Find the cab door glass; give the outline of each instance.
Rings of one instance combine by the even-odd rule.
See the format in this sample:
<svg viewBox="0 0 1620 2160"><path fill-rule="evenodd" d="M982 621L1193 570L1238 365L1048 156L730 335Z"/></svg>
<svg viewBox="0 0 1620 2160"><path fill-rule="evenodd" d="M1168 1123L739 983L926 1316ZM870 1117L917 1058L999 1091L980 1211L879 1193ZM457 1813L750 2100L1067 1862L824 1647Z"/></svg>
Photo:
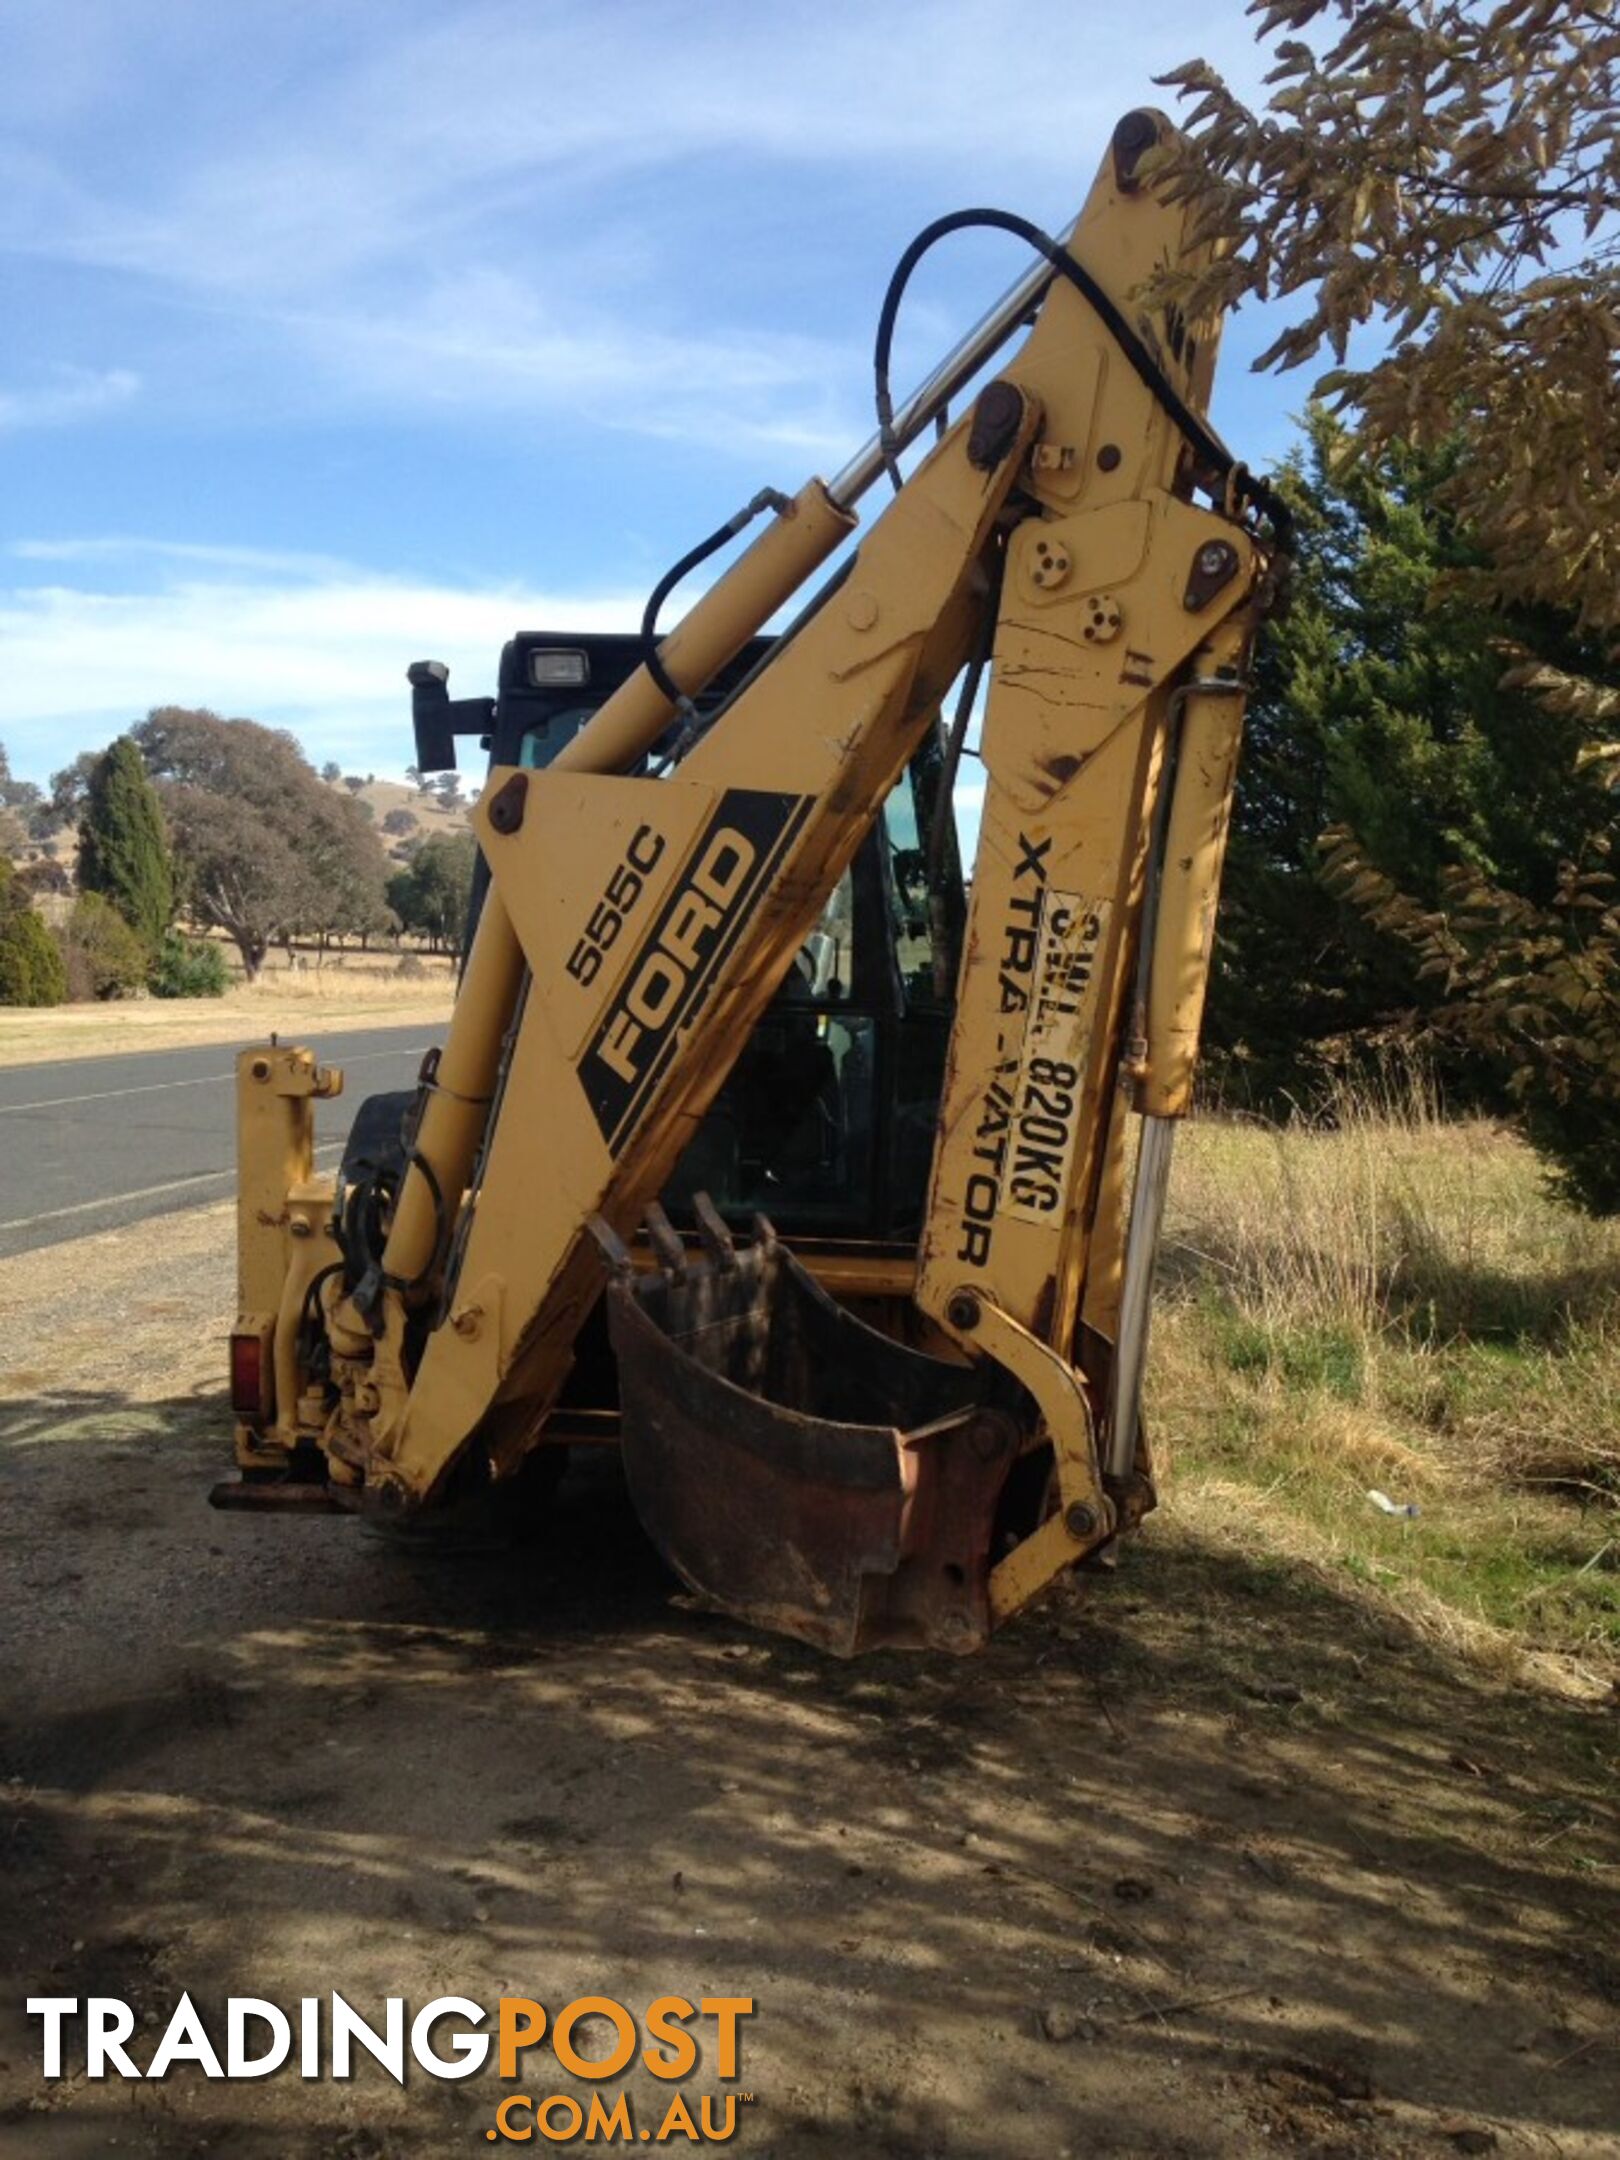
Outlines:
<svg viewBox="0 0 1620 2160"><path fill-rule="evenodd" d="M545 721L526 730L520 741L518 762L525 769L541 769L549 765L594 715L595 706L579 706L550 715Z"/></svg>
<svg viewBox="0 0 1620 2160"><path fill-rule="evenodd" d="M854 895L852 875L846 869L800 949L793 967L777 994L778 998L836 1005L847 1001L852 991L854 959Z"/></svg>
<svg viewBox="0 0 1620 2160"><path fill-rule="evenodd" d="M951 998L965 910L954 825L947 807L946 826L935 846L933 832L943 755L936 736L925 741L887 799L883 815L884 857L895 965L907 1010L940 1007Z"/></svg>
<svg viewBox="0 0 1620 2160"><path fill-rule="evenodd" d="M726 1213L777 1212L785 1222L845 1229L863 1222L870 1209L873 1175L876 1046L874 1022L866 1015L835 1015L780 995L758 1023L665 1190L665 1205L681 1213L702 1190Z"/></svg>

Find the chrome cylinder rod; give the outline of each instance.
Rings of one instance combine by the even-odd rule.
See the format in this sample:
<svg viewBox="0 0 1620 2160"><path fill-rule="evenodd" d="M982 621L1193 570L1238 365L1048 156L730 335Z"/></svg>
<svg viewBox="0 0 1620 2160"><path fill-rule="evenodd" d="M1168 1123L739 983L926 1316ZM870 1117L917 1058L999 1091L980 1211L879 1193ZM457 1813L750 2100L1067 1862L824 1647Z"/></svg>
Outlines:
<svg viewBox="0 0 1620 2160"><path fill-rule="evenodd" d="M1107 1475L1124 1482L1134 1469L1154 1276L1177 1119L1149 1116L1143 1120L1127 1243L1118 1332L1112 1371L1106 1464Z"/></svg>
<svg viewBox="0 0 1620 2160"><path fill-rule="evenodd" d="M896 411L887 451L882 433L875 434L828 484L828 495L841 508L850 510L885 469L886 454L896 455L909 446L1015 332L1038 305L1056 275L1050 263L1039 257L932 371L926 379ZM1060 238L1067 246L1075 230L1072 224Z"/></svg>

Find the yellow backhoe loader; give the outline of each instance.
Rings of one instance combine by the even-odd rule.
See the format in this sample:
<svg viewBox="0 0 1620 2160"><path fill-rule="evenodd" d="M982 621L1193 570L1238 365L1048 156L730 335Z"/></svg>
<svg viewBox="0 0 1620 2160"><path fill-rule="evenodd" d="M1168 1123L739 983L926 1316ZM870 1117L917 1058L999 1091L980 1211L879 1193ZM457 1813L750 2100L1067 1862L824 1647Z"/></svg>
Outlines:
<svg viewBox="0 0 1620 2160"><path fill-rule="evenodd" d="M458 733L487 739L474 929L447 1034L412 1094L363 1104L336 1179L314 1174L314 1105L342 1084L308 1049L271 1042L238 1060L240 1312L230 1344L237 1469L220 1505L345 1507L394 1524L510 1519L551 1496L570 1446L618 1444L635 1509L675 1571L703 1601L845 1655L877 1644L971 1650L1054 1579L1135 1528L1155 1497L1139 1402L1154 1257L1175 1123L1189 1107L1250 650L1287 549L1283 507L1226 452L1206 420L1219 325L1144 308L1143 287L1201 262L1189 212L1154 184L1166 119L1141 110L1121 120L1082 213L1060 241L1003 212L963 211L920 234L899 264L878 323L876 438L838 475L787 498L767 490L662 580L637 639L522 634L504 652L497 698L451 701L442 665L411 667L420 764L452 764ZM888 356L902 290L924 249L969 225L1008 231L1030 249L1030 269L907 401L891 399ZM756 516L762 531L662 642L656 615L674 584ZM970 880L958 862L952 791L982 697L983 806ZM780 635L759 633L836 554L841 558ZM857 542L855 503L886 478L894 494Z"/></svg>

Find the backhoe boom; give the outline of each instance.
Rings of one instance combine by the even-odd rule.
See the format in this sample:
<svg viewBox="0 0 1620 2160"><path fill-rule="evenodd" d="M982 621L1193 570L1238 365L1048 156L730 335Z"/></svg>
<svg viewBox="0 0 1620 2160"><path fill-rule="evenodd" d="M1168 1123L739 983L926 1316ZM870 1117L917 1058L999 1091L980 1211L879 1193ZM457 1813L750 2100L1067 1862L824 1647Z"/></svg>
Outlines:
<svg viewBox="0 0 1620 2160"><path fill-rule="evenodd" d="M1206 429L1217 326L1141 316L1139 294L1156 273L1197 265L1185 215L1137 173L1163 119L1129 115L1075 225L829 490L811 481L661 647L547 763L496 762L473 820L491 881L442 1057L424 1079L370 1263L298 1268L296 1293L276 1299L260 1212L251 1321L266 1358L238 1453L254 1475L320 1460L335 1492L381 1515L406 1515L513 1488L533 1453L582 1428L576 1402L611 1333L626 1474L644 1522L691 1587L718 1604L846 1653L880 1640L968 1648L1070 1566L1136 1522L1153 1498L1137 1407L1167 1123L1188 1109L1250 649L1271 566L1246 514L1242 479ZM941 748L940 703L965 666L989 653L981 825L956 967L948 966L942 831L884 873L902 940L924 935L908 878L924 877L934 970L890 971L902 1011L955 975L930 1174L912 1249L818 1246L806 1272L765 1221L747 1248L703 1195L682 1208L699 1257L658 1208L697 1158L723 1165L731 1224L760 1119L725 1109L768 1039L780 1122L802 1119L822 1162L853 1162L874 1144L861 1093L870 1063L836 968L850 874L907 773L942 769L941 811L958 741ZM887 467L899 489L814 607L715 710L689 703L853 527L853 499ZM1033 307L1025 343L902 482L896 456ZM244 1124L244 1191L274 1179L265 1119ZM1151 1137L1127 1232L1126 1150L1140 1120ZM826 1291L860 1271L889 1293L852 1312ZM794 1188L767 1130L765 1190ZM631 1243L648 1220L650 1270Z"/></svg>

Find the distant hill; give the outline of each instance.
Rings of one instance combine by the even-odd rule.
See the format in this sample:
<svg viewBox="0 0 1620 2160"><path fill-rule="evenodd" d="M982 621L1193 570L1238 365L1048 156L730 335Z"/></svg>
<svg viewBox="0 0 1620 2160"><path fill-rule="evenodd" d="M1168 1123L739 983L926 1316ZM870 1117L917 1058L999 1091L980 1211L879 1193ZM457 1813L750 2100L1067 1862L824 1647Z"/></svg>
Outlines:
<svg viewBox="0 0 1620 2160"><path fill-rule="evenodd" d="M476 797L476 787L465 793L461 805L447 810L432 791L420 792L407 783L378 778L369 781L356 792L341 779L329 783L339 794L354 795L371 808L376 829L391 859L403 861L410 842L437 834L450 834L467 829L469 812ZM410 827L396 832L387 829L388 820L407 815L415 822Z"/></svg>
<svg viewBox="0 0 1620 2160"><path fill-rule="evenodd" d="M411 842L437 834L452 834L466 829L477 791L475 783L456 808L446 808L432 791L420 791L405 782L379 778L369 781L356 792L340 780L328 783L339 793L355 795L370 806L378 835L390 860L403 864ZM47 858L56 861L71 880L76 881L78 842L76 825L69 823L43 841L31 841L17 851L17 861L24 866ZM71 899L64 898L45 910L48 915L65 913ZM413 822L395 832L385 829L389 818L399 821L408 816Z"/></svg>

